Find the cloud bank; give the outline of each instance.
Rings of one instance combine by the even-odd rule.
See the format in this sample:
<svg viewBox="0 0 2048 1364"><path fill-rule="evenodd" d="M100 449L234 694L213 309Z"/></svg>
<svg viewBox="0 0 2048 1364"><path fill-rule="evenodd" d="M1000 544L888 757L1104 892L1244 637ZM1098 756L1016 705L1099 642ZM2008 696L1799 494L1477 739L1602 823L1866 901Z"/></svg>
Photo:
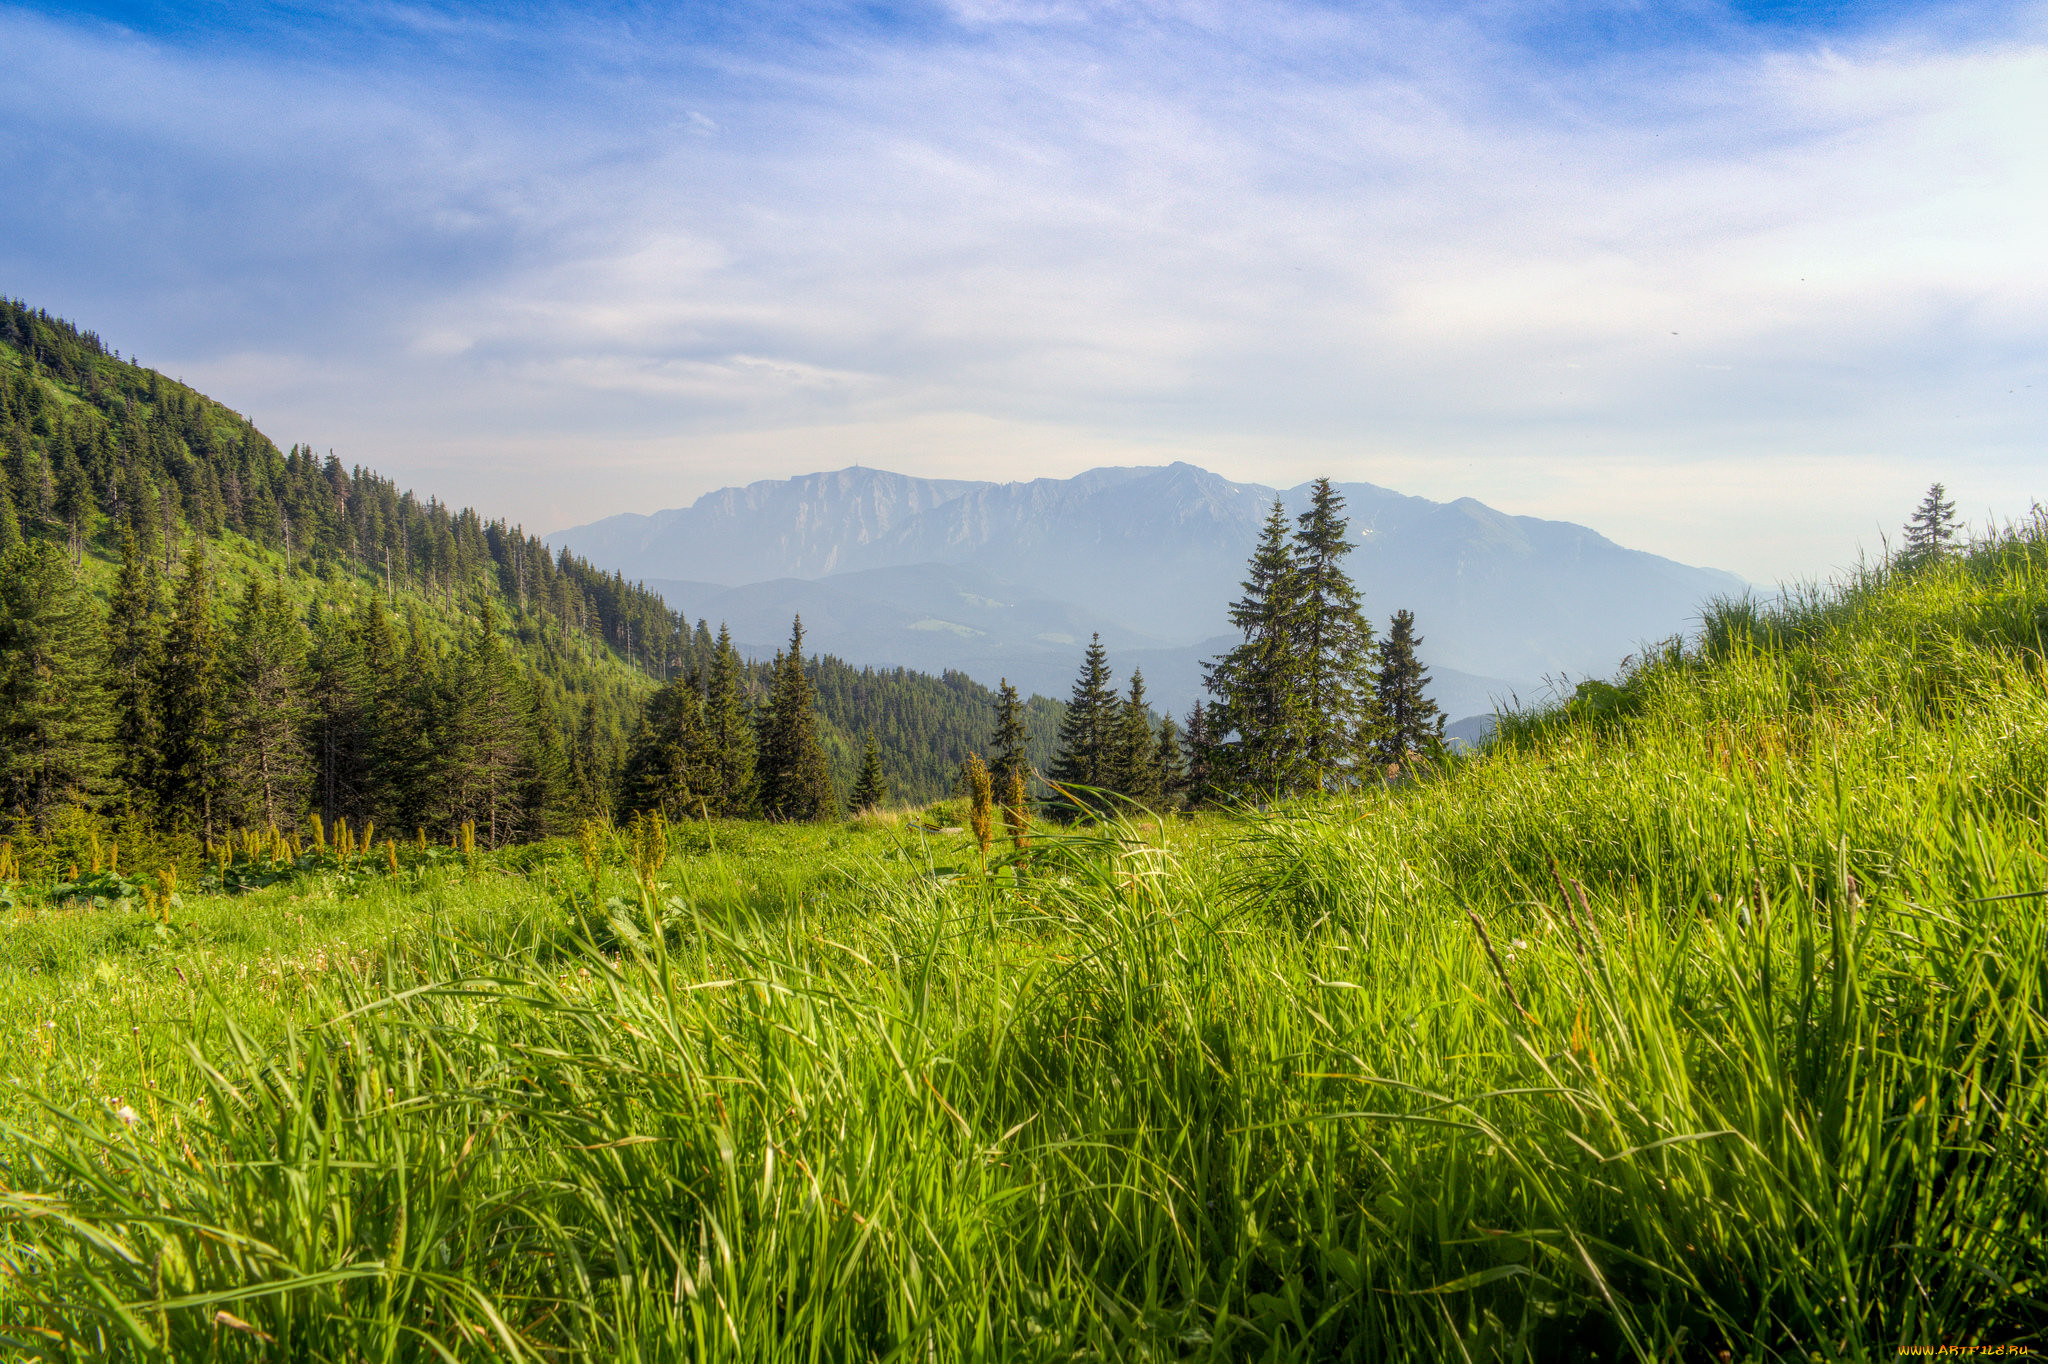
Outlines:
<svg viewBox="0 0 2048 1364"><path fill-rule="evenodd" d="M2035 241L2048 217L2048 19L2039 7L1905 11L1865 20L1716 8L977 2L883 14L824 6L667 19L630 9L367 9L173 25L77 12L0 10L0 41L19 76L3 86L0 287L72 317L253 415L266 429L541 528L684 502L716 485L863 462L941 476L1013 477L1186 457L1235 477L1285 484L1318 473L1588 522L1626 543L1768 580L1840 565L1941 477L1970 513L2015 515L2048 489L2048 267Z"/></svg>

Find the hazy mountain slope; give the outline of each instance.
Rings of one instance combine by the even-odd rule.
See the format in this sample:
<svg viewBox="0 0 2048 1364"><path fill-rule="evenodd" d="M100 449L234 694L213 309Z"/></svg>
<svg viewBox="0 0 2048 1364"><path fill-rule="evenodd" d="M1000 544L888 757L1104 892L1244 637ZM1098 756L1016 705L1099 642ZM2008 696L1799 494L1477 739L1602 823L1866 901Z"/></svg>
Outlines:
<svg viewBox="0 0 2048 1364"><path fill-rule="evenodd" d="M876 566L872 560L853 562L859 549L898 530L904 523L981 485L968 482L923 479L859 467L783 480L764 481L709 493L688 507L646 514L626 513L558 534L557 545L591 545L591 557L631 578L690 579L731 586L785 577L815 578L850 568Z"/></svg>
<svg viewBox="0 0 2048 1364"><path fill-rule="evenodd" d="M1104 468L1074 477L1002 484L923 480L863 468L720 491L681 511L619 517L558 533L552 541L634 576L754 585L745 596L670 594L692 616L727 610L784 616L808 601L833 620L820 644L847 657L1024 677L1070 676L1079 646L1057 646L1047 637L1101 627L1113 650L1159 649L1159 681L1174 690L1221 633L1261 522L1276 496L1293 512L1307 505L1307 486L1281 492L1179 463L1161 468ZM1692 627L1701 600L1743 589L1740 579L1621 546L1583 526L1504 514L1469 498L1445 504L1362 483L1341 485L1360 544L1351 566L1377 622L1403 607L1415 611L1447 709L1509 689L1532 695L1546 676L1606 674L1641 643ZM862 575L931 564L974 573L974 594L1032 607L965 618L928 567L903 580ZM804 588L779 578L832 584Z"/></svg>

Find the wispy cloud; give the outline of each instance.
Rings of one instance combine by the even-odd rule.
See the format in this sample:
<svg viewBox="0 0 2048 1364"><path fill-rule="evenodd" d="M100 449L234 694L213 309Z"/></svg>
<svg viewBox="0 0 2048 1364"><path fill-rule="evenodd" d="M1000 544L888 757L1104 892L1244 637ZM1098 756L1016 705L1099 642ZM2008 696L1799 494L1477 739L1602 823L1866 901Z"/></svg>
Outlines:
<svg viewBox="0 0 2048 1364"><path fill-rule="evenodd" d="M1273 483L1321 471L1590 522L1626 541L1767 578L1836 564L1941 476L1973 507L2017 512L2038 487L2048 412L2048 271L2033 240L2048 217L2048 22L2039 8L1934 11L1844 30L1712 8L1352 7L967 0L882 20L824 6L761 19L707 12L685 29L631 12L549 9L511 21L444 8L392 9L200 37L0 10L0 41L25 75L0 90L11 198L0 209L3 286L71 314L249 411L284 440L303 438L544 526L688 499L711 485L863 460L918 471L1015 476L1177 456Z"/></svg>

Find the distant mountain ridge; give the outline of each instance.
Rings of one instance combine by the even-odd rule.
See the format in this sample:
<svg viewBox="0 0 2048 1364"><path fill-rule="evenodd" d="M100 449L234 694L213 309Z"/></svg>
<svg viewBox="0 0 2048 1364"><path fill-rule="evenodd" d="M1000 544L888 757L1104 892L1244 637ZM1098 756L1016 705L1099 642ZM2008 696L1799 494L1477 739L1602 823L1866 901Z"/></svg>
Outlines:
<svg viewBox="0 0 2048 1364"><path fill-rule="evenodd" d="M1158 467L1106 467L1075 476L1006 483L926 479L861 467L718 490L681 509L617 516L550 535L550 542L661 589L686 613L728 620L739 640L766 645L785 634L789 616L800 609L818 646L854 660L959 670L1061 690L1077 664L1084 631L1101 630L1113 653L1140 655L1159 700L1183 710L1199 687L1199 658L1215 652L1260 524L1276 497L1293 513L1307 504L1307 485L1285 490L1229 480L1189 463ZM1624 547L1581 525L1505 514L1467 497L1445 504L1363 483L1339 484L1359 545L1349 564L1377 621L1402 608L1415 610L1443 705L1457 715L1489 709L1491 697L1536 691L1546 676L1605 674L1642 642L1689 628L1706 598L1745 590L1740 578Z"/></svg>

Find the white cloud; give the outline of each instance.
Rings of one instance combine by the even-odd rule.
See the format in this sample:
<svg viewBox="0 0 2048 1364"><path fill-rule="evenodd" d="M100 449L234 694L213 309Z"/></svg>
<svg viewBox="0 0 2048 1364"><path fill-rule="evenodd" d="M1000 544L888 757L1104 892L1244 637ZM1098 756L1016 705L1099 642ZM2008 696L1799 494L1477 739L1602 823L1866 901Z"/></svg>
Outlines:
<svg viewBox="0 0 2048 1364"><path fill-rule="evenodd" d="M553 526L623 508L679 503L717 483L866 461L928 473L1012 476L1177 456L1271 483L1323 472L1590 522L1620 539L1765 578L1829 568L1939 476L1972 504L2016 513L2033 494L2048 417L2048 270L2033 240L2048 215L2048 49L2029 15L2002 38L1962 44L1895 36L1817 47L1617 55L1587 66L1549 64L1477 21L1392 8L1355 15L1287 6L1089 6L990 2L958 5L959 31L911 39L850 33L808 51L661 51L583 35L590 69L532 87L428 67L297 69L12 19L3 35L26 56L9 117L67 121L63 149L9 163L51 203L70 167L102 197L60 206L87 230L75 261L0 249L0 262L123 347L220 374L230 404L440 492ZM141 261L126 284L91 284L92 258L125 232ZM197 187L158 171L129 175L139 145L196 164Z"/></svg>

